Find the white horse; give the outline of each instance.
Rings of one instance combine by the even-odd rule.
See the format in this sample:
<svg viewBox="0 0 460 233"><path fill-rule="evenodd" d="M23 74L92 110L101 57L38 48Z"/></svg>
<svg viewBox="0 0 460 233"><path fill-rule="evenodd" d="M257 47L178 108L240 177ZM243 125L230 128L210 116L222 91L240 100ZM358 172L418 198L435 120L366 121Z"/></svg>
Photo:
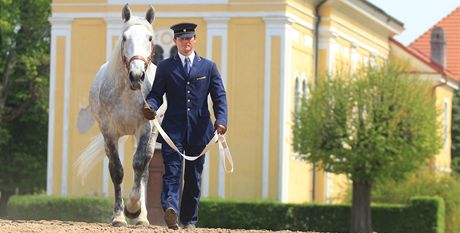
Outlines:
<svg viewBox="0 0 460 233"><path fill-rule="evenodd" d="M106 154L109 160L109 171L114 186L115 200L112 221L112 226L127 226L126 217L135 218L135 225L148 225L145 193L148 176L148 168L153 152L158 132L149 121L143 117L142 110L145 98L150 91L155 74L156 66L152 63L154 44L154 32L151 24L154 19L154 9L150 6L144 18L133 16L127 3L122 10L122 17L125 23L122 29L122 33L108 62L103 65L97 73L90 90L89 98L90 108L93 116L99 124L101 135L94 139L84 152L80 156L76 163L79 175L84 177L95 163L104 157L104 153L97 153L98 148L104 144ZM118 140L124 135L135 135L137 142L137 147L133 158L134 184L130 193L127 205L125 206L122 197L121 186L123 178L123 169L118 152Z"/></svg>

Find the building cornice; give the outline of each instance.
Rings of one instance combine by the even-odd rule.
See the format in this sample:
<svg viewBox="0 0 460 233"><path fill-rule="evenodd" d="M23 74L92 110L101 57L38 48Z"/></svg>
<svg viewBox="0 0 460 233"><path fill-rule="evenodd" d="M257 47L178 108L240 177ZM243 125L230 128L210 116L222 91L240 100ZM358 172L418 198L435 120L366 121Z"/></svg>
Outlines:
<svg viewBox="0 0 460 233"><path fill-rule="evenodd" d="M336 9L344 9L341 7L346 6L352 10L362 15L373 22L384 28L393 34L397 34L401 33L404 29L403 24L393 18L366 1L358 0L345 0L341 1L329 1L325 4L329 4Z"/></svg>
<svg viewBox="0 0 460 233"><path fill-rule="evenodd" d="M204 20L206 21L208 29L210 28L217 29L227 28L228 26L228 22L230 19L230 17L227 17L223 16L221 17L205 17Z"/></svg>

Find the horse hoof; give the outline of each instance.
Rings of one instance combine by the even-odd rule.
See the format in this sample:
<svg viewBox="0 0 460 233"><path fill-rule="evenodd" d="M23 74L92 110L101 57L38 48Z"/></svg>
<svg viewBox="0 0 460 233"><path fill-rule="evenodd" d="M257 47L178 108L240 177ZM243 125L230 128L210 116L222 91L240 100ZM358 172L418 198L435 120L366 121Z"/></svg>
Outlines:
<svg viewBox="0 0 460 233"><path fill-rule="evenodd" d="M127 222L119 221L114 221L110 224L114 227L125 227L127 226Z"/></svg>
<svg viewBox="0 0 460 233"><path fill-rule="evenodd" d="M137 212L133 213L130 213L126 208L125 206L124 211L125 216L131 219L137 218L140 214L141 213L141 209L140 208Z"/></svg>
<svg viewBox="0 0 460 233"><path fill-rule="evenodd" d="M150 224L148 220L146 219L141 220L139 219L140 220L136 221L135 225L140 226L149 226Z"/></svg>

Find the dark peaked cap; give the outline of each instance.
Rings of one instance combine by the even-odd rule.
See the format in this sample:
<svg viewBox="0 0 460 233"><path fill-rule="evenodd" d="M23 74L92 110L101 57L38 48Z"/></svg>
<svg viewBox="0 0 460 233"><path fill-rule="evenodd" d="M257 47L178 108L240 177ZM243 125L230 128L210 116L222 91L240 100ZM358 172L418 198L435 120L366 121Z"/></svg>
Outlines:
<svg viewBox="0 0 460 233"><path fill-rule="evenodd" d="M183 38L193 37L195 34L195 29L197 26L196 24L192 23L178 23L180 24L176 24L170 27L174 32L174 36L176 37Z"/></svg>

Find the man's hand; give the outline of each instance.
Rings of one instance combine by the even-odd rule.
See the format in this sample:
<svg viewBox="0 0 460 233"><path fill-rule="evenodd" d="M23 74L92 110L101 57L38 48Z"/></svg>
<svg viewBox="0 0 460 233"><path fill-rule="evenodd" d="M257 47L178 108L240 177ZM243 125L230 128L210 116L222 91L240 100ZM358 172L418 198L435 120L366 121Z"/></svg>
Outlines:
<svg viewBox="0 0 460 233"><path fill-rule="evenodd" d="M216 123L215 128L218 134L223 135L226 133L227 129L225 126L218 124L217 125Z"/></svg>
<svg viewBox="0 0 460 233"><path fill-rule="evenodd" d="M156 111L153 109L149 107L151 106L144 106L143 110L143 114L146 119L151 120L155 119L156 115Z"/></svg>

